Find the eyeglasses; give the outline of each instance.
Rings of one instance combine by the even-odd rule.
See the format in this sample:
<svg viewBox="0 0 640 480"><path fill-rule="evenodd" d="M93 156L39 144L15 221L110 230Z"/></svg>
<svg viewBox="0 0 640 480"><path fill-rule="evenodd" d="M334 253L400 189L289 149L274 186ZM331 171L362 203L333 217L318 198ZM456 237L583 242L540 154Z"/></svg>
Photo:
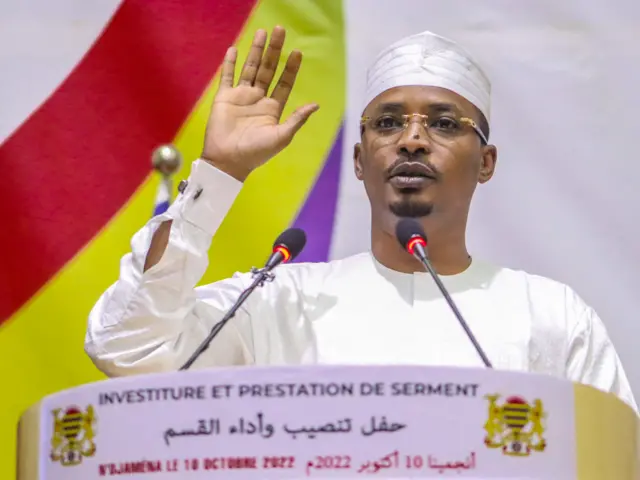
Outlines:
<svg viewBox="0 0 640 480"><path fill-rule="evenodd" d="M396 136L404 131L409 125L414 117L418 118L430 137L435 140L442 140L453 139L465 134L468 128L471 128L480 138L485 145L488 144L488 140L475 121L467 117L458 117L450 113L444 113L432 116L417 113L404 115L388 113L384 113L376 117L362 116L360 124L370 129L380 136L387 137L391 140Z"/></svg>

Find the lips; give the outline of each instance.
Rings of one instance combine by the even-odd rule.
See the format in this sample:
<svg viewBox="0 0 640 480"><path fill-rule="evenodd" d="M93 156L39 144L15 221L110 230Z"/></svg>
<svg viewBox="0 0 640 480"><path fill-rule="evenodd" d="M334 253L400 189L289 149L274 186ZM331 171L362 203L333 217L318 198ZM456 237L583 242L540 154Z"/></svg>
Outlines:
<svg viewBox="0 0 640 480"><path fill-rule="evenodd" d="M411 162L413 163L403 163L397 166L391 171L389 175L389 179L392 179L396 177L413 177L422 178L435 179L433 172L429 167L422 163Z"/></svg>
<svg viewBox="0 0 640 480"><path fill-rule="evenodd" d="M412 189L413 190L421 188L435 180L435 176L430 168L423 163L404 163L399 165L392 170L388 178L389 183L396 188L402 190Z"/></svg>
<svg viewBox="0 0 640 480"><path fill-rule="evenodd" d="M417 190L422 188L429 184L433 180L429 178L421 176L396 176L389 179L389 184L398 189L403 191L410 190Z"/></svg>

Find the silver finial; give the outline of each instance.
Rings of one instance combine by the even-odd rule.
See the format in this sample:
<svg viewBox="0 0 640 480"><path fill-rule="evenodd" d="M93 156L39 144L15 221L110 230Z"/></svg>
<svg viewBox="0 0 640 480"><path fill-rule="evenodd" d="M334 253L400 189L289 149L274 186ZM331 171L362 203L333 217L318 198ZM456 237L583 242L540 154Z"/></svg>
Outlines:
<svg viewBox="0 0 640 480"><path fill-rule="evenodd" d="M168 177L176 173L180 169L182 162L182 156L176 147L171 144L166 144L160 146L155 149L152 155L152 164L153 168L164 176Z"/></svg>

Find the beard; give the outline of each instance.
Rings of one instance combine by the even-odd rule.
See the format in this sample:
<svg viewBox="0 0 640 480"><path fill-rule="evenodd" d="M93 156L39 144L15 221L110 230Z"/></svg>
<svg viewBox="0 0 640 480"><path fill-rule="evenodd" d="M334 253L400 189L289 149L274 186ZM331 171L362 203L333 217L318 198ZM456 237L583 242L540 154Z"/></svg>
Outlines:
<svg viewBox="0 0 640 480"><path fill-rule="evenodd" d="M403 218L419 218L429 216L433 210L433 204L428 202L412 200L408 198L406 198L390 204L389 208L395 216Z"/></svg>

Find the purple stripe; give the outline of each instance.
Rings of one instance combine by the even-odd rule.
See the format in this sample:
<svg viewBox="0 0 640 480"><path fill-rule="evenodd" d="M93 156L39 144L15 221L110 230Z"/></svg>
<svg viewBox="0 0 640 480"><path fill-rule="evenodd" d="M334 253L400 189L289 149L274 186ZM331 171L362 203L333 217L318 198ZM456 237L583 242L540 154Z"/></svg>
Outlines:
<svg viewBox="0 0 640 480"><path fill-rule="evenodd" d="M303 251L294 261L299 262L322 262L328 260L332 237L340 177L342 154L343 132L342 124L339 129L333 145L321 172L297 217L293 226L303 229L307 235L307 243Z"/></svg>

